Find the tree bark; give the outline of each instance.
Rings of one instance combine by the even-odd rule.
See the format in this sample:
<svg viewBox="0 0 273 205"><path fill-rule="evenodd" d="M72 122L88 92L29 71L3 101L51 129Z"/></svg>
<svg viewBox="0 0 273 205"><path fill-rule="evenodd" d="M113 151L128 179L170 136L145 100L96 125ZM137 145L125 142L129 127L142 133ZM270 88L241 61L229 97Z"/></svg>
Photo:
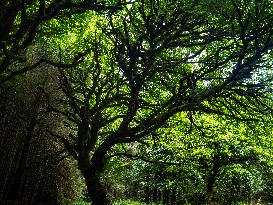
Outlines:
<svg viewBox="0 0 273 205"><path fill-rule="evenodd" d="M214 184L216 180L216 178L215 174L212 174L212 175L208 177L207 185L206 190L208 194L212 193L213 191Z"/></svg>
<svg viewBox="0 0 273 205"><path fill-rule="evenodd" d="M106 154L111 148L115 143L111 138L109 138L103 142L97 149L94 153L88 165L86 164L87 160L86 160L89 155L82 156L82 159L78 159L79 167L79 168L83 174L87 187L88 193L92 203L92 205L109 205L110 201L108 200L106 191L103 186L100 180L100 177L104 170L105 164L105 158ZM80 162L82 161L83 163Z"/></svg>
<svg viewBox="0 0 273 205"><path fill-rule="evenodd" d="M100 174L98 173L85 173L84 176L87 187L88 193L92 203L92 205L109 205L110 203L107 197L107 194L100 180Z"/></svg>

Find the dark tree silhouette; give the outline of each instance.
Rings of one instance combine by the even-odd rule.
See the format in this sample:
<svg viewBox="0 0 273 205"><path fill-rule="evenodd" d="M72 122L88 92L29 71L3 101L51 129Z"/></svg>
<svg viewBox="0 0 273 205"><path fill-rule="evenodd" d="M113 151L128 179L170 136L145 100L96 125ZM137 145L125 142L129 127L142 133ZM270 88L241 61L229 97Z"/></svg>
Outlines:
<svg viewBox="0 0 273 205"><path fill-rule="evenodd" d="M61 87L66 97L61 99L56 99L54 104L50 105L52 111L63 114L68 119L64 122L71 130L70 134L64 136L52 131L51 134L60 138L67 150L78 162L78 166L84 176L90 197L94 205L103 205L109 203L100 178L110 153L114 156L114 147L119 144L139 141L164 125L167 120L179 112L191 112L195 111L223 115L242 120L257 120L262 114L271 112L271 99L268 95L271 76L269 71L272 67L267 63L273 46L272 29L273 18L268 8L273 6L265 1L244 1L226 0L225 4L217 5L217 9L208 8L207 3L212 1L143 1L136 2L113 14L106 16L107 25L100 25L101 32L93 39L93 45L90 49L92 61L83 65L79 69L67 70L61 70L59 75Z"/></svg>

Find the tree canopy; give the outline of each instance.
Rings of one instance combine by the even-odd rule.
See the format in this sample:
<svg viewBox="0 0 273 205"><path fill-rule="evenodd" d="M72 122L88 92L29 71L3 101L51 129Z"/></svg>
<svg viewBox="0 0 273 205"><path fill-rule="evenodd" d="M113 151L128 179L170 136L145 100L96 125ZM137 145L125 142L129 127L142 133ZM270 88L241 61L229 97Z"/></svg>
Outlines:
<svg viewBox="0 0 273 205"><path fill-rule="evenodd" d="M172 140L182 141L172 148L177 155L189 155L179 149L187 146L193 157L181 158L192 166L196 163L202 164L197 170L204 175L203 179L207 184L206 192L211 193L221 169L228 165L250 163L260 157L257 144L251 145L247 143L256 133L242 123L251 123L261 121L268 122L272 111L271 85L272 81L272 66L273 28L272 2L265 0L226 0L222 1L212 0L160 0L118 1L73 1L69 0L59 1L19 1L13 0L0 3L0 55L0 85L3 89L14 84L18 80L26 78L24 73L47 65L53 72L47 74L53 81L46 85L38 81L36 86L43 97L43 105L45 112L58 116L59 124L53 128L49 127L44 129L48 136L57 140L64 149L63 153L69 154L76 161L85 181L92 204L109 204L107 194L102 182L104 171L113 157L131 155L132 146L138 142L142 147L151 140L163 141L169 148ZM192 128L195 134L188 136L184 131ZM175 119L179 121L171 124L171 129L164 129ZM175 131L183 133L174 138ZM237 120L236 124L228 125L232 120ZM198 141L201 132L202 142ZM250 146L257 148L254 152Z"/></svg>

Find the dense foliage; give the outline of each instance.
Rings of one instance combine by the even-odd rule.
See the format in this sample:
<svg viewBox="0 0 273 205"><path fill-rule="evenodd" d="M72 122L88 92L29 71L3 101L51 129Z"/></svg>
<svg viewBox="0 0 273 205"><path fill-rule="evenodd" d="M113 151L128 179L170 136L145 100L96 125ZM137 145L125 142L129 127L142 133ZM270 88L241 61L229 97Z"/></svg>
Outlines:
<svg viewBox="0 0 273 205"><path fill-rule="evenodd" d="M1 165L0 200L29 204L47 203L52 204L63 204L74 201L86 200L95 205L106 205L116 200L136 200L148 203L179 204L219 204L272 202L272 170L271 136L272 92L273 3L267 0L147 0L125 1L47 0L5 0L0 2L0 67Z"/></svg>

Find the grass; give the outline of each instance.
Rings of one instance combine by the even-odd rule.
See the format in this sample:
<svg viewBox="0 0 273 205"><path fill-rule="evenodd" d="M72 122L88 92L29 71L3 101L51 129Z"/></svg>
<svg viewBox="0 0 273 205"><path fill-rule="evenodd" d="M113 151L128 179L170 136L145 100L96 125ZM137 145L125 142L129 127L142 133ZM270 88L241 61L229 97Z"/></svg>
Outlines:
<svg viewBox="0 0 273 205"><path fill-rule="evenodd" d="M111 205L149 205L147 204L142 202L135 201L129 200L119 200L115 202ZM153 204L148 204L150 205L160 205L156 203L151 203Z"/></svg>
<svg viewBox="0 0 273 205"><path fill-rule="evenodd" d="M149 204L143 203L143 202L128 200L120 200L113 202L112 205L160 205L155 203ZM67 204L65 205L91 205L90 203L86 202L76 202Z"/></svg>
<svg viewBox="0 0 273 205"><path fill-rule="evenodd" d="M114 202L113 201L112 205L161 205L157 203L148 204L143 202L142 202L130 200L119 200ZM67 204L65 205L91 205L90 203L86 202L76 202ZM258 203L253 204L253 203L248 204L243 202L238 202L232 205L265 205L260 203L256 204ZM16 204L4 204L7 205L18 205ZM183 204L186 205L192 205L190 204Z"/></svg>

